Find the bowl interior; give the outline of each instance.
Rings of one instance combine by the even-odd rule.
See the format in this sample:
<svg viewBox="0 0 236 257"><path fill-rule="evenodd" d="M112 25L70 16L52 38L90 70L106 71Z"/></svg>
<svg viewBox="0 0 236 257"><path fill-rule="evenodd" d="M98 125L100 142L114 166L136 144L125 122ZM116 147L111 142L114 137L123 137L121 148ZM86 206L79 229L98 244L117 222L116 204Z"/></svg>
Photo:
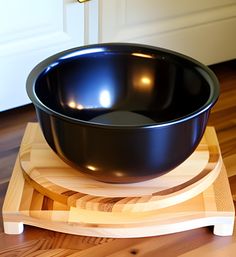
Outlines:
<svg viewBox="0 0 236 257"><path fill-rule="evenodd" d="M130 125L154 124L179 119L199 110L208 102L211 95L211 85L204 74L204 70L200 67L188 60L175 55L159 51L153 51L149 49L138 49L123 47L113 47L109 48L94 48L70 52L52 61L44 70L37 79L34 90L36 96L43 105L52 110L69 117L101 124Z"/></svg>

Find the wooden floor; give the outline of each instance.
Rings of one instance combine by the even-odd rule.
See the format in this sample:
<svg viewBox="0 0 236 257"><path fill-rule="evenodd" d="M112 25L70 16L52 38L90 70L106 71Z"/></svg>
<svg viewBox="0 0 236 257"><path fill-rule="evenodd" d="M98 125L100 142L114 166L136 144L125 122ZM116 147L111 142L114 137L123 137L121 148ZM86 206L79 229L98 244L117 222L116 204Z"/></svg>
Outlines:
<svg viewBox="0 0 236 257"><path fill-rule="evenodd" d="M211 67L216 74L221 84L221 92L219 100L213 109L209 121L209 125L215 126L220 144L223 157L230 179L232 193L236 195L236 176L232 176L236 173L236 60L212 66ZM77 236L73 236L30 227L26 227L25 231L22 235L14 236L8 236L3 234L3 228L0 218L0 256L42 256L68 256L73 254L84 248L88 248L101 243L101 240L93 238L86 238ZM14 163L19 149L19 147L27 122L36 120L34 109L31 104L24 107L0 113L0 208L1 208ZM203 255L210 249L223 249L231 239L214 237L209 229L203 228L192 231L159 237L156 239L156 248L148 254L139 254L136 256L152 256L160 254L160 256L176 256L180 254L184 254L184 256L196 256L186 254L191 251L195 251L197 256L215 256L213 255ZM128 241L122 240L118 243L114 243L114 247L128 247ZM82 256L106 256L93 254L89 253ZM132 250L128 256L136 255L135 249ZM188 240L190 244L184 244L180 247L180 241L182 245L184 240ZM236 238L232 245L236 248ZM231 256L222 254L217 256ZM61 255L58 253L61 248ZM202 249L202 251L197 251L197 249ZM202 247L203 241L205 246ZM193 240L189 240L192 236ZM47 255L43 255L47 252ZM77 254L72 256L78 256Z"/></svg>
<svg viewBox="0 0 236 257"><path fill-rule="evenodd" d="M212 110L209 122L209 125L215 126L220 144L221 149L225 164L229 173L236 171L236 60L211 67L217 76L220 82L221 86L221 92L218 101Z"/></svg>

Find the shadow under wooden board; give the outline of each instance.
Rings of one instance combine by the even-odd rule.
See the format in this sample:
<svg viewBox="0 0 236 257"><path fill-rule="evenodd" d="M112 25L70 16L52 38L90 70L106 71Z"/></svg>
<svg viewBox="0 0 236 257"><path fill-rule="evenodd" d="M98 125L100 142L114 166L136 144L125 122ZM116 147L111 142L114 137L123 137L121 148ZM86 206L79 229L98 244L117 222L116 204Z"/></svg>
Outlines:
<svg viewBox="0 0 236 257"><path fill-rule="evenodd" d="M190 199L168 207L156 209L142 210L140 208L123 211L118 211L112 208L107 209L91 208L81 205L73 206L69 204L60 202L38 191L34 186L36 183L30 184L23 174L25 173L21 167L19 158L17 158L5 199L3 207L3 220L5 233L14 234L22 233L25 224L61 232L79 235L100 237L119 238L142 237L167 234L208 226L214 226L214 234L223 236L232 235L234 224L234 207L225 168L222 162L217 177L211 185Z"/></svg>
<svg viewBox="0 0 236 257"><path fill-rule="evenodd" d="M79 172L66 164L53 152L46 142L37 123L29 123L26 130L20 149L20 164L25 178L37 191L53 200L72 207L77 207L89 210L109 211L116 212L144 212L164 208L187 200L195 196L203 191L212 184L219 174L222 164L221 156L216 134L213 127L208 127L202 140L196 150L188 159L175 169L164 175L154 179L142 182L129 184L112 184L100 182L90 178L84 174Z"/></svg>

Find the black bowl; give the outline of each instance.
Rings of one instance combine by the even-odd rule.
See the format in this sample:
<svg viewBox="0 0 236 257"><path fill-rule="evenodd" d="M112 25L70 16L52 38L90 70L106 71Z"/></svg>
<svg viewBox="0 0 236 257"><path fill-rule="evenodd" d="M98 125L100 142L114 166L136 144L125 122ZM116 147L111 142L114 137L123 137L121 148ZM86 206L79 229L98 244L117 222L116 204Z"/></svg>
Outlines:
<svg viewBox="0 0 236 257"><path fill-rule="evenodd" d="M113 43L109 44L101 44L75 48L57 54L44 60L31 71L27 81L27 92L35 107L44 136L50 147L66 162L70 165L100 181L118 183L126 183L142 181L162 175L179 165L191 155L199 143L204 133L207 123L210 110L219 96L219 85L214 73L202 64L184 55L164 49L144 45L121 43Z"/></svg>

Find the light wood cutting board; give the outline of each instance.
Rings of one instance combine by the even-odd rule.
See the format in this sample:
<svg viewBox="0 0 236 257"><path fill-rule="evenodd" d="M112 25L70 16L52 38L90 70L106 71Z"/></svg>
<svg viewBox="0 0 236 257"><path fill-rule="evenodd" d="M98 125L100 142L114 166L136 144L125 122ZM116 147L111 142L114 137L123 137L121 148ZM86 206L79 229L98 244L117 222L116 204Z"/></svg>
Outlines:
<svg viewBox="0 0 236 257"><path fill-rule="evenodd" d="M219 174L222 164L219 147L216 135L213 127L208 127L202 140L194 153L183 163L175 169L164 175L151 180L137 183L127 184L110 184L97 181L74 169L61 160L51 149L46 142L37 123L30 123L27 127L20 149L20 163L25 179L38 191L42 194L56 201L69 206L81 208L88 210L96 210L108 212L144 212L164 208L187 200L195 196L203 191L212 184Z"/></svg>
<svg viewBox="0 0 236 257"><path fill-rule="evenodd" d="M40 193L25 180L19 162L17 158L3 206L3 220L5 233L12 234L18 234L23 232L24 224L66 233L88 236L118 238L143 237L173 233L207 226L214 226L214 234L223 236L232 235L234 224L234 207L225 168L223 164L219 176L210 187L191 199L167 208L143 212L132 212L128 213L116 212L107 212L96 210L89 210L77 207L71 207L53 200Z"/></svg>

